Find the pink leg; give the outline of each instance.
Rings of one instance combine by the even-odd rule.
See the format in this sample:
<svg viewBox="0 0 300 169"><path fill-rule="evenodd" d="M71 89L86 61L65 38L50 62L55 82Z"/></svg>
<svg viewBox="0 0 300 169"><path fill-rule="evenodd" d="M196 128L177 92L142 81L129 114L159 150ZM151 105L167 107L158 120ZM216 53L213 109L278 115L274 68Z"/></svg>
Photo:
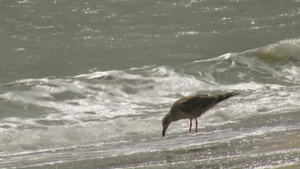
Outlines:
<svg viewBox="0 0 300 169"><path fill-rule="evenodd" d="M192 123L192 119L190 119L190 126L189 133L191 133Z"/></svg>
<svg viewBox="0 0 300 169"><path fill-rule="evenodd" d="M195 118L196 127L195 131L197 134L198 122L196 118Z"/></svg>

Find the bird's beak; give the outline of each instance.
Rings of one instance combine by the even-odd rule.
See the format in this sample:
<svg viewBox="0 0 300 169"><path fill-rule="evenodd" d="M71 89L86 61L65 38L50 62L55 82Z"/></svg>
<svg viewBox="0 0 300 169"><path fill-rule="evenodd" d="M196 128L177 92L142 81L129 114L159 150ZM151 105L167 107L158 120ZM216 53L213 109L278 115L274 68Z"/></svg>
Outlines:
<svg viewBox="0 0 300 169"><path fill-rule="evenodd" d="M163 128L162 135L164 138L166 131L167 128Z"/></svg>

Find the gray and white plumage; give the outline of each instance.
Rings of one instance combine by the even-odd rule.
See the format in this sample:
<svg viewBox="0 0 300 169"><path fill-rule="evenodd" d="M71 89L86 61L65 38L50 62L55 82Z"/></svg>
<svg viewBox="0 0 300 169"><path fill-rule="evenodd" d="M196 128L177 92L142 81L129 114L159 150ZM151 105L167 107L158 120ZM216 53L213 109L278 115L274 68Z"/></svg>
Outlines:
<svg viewBox="0 0 300 169"><path fill-rule="evenodd" d="M208 110L213 107L220 102L225 100L231 97L240 94L237 92L232 92L224 94L212 96L206 95L199 95L184 97L177 100L172 106L170 110L165 116L162 121L163 131L162 130L162 135L164 138L167 129L170 124L174 121L177 121L183 119L190 119L190 127L189 132L191 133L192 124L192 120L195 119L196 125L196 129L195 131L197 132L198 123L197 118L199 117Z"/></svg>

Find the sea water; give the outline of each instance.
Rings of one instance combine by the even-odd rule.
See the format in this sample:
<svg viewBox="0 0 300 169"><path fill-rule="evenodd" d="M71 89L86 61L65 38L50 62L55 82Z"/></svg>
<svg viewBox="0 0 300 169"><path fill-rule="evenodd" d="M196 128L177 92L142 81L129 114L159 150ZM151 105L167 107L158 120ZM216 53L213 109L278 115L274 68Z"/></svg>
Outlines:
<svg viewBox="0 0 300 169"><path fill-rule="evenodd" d="M24 0L15 1L3 0L0 3L0 35L1 39L0 76L0 168L181 168L271 168L283 166L298 166L300 147L299 137L300 131L300 36L300 3L296 0L277 1L243 0L170 0L158 1L110 0L96 1L62 0L46 1ZM163 139L161 121L174 101L181 97L196 94L220 94L237 90L240 94L221 103L198 119L198 133L188 133L189 120L183 120L172 123Z"/></svg>

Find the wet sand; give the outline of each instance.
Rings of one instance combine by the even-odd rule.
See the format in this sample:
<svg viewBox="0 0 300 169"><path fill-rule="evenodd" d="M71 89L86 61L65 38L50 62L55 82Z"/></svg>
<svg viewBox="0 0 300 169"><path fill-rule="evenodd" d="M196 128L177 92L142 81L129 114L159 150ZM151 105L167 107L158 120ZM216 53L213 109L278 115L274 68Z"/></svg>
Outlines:
<svg viewBox="0 0 300 169"><path fill-rule="evenodd" d="M96 157L93 159L87 159L75 161L64 162L53 164L49 164L41 166L31 167L29 168L45 168L49 169L60 168L70 169L95 168L268 168L289 169L300 168L299 158L300 148L300 130L290 130L288 131L274 132L270 134L265 134L258 136L251 136L246 139L244 138L238 138L222 142L206 144L199 146L188 147L165 151L166 150L125 154L121 154L105 157Z"/></svg>

